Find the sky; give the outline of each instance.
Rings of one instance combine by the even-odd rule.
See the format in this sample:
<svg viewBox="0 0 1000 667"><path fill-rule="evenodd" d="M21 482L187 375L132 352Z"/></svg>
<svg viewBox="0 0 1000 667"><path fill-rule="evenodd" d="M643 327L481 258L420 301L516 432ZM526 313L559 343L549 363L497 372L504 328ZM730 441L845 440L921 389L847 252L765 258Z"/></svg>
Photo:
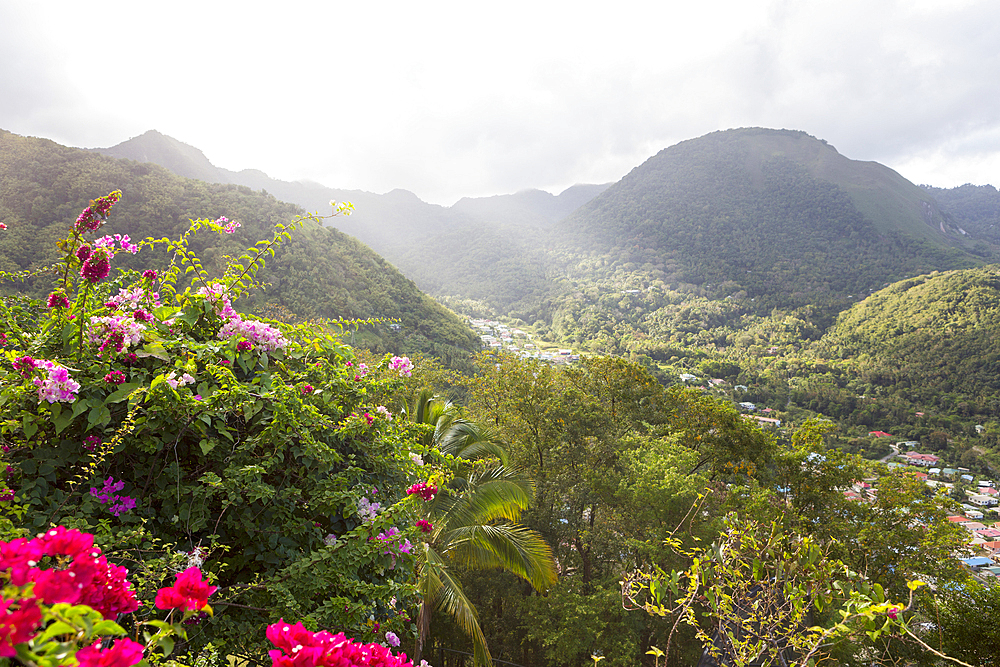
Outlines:
<svg viewBox="0 0 1000 667"><path fill-rule="evenodd" d="M743 0L575 2L395 2L175 0L169 3L0 0L0 128L19 134L43 137L74 147L108 147L153 129L200 149L217 166L233 170L256 168L283 180L311 180L333 187L382 193L402 187L428 202L449 205L464 196L490 196L534 187L557 193L573 184L614 182L664 147L717 130L753 126L801 130L825 140L851 159L880 161L916 183L950 187L967 183L1000 185L1000 11L993 0Z"/></svg>

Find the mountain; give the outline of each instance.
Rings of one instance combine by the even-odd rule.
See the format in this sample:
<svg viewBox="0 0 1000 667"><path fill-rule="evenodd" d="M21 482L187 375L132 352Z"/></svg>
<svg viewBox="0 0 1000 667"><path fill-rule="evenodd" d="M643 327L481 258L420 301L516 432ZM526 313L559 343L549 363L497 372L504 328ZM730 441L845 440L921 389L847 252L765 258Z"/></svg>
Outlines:
<svg viewBox="0 0 1000 667"><path fill-rule="evenodd" d="M762 309L819 302L842 308L854 294L865 294L887 282L938 269L966 268L980 261L968 252L974 240L939 209L931 195L881 164L851 160L839 154L832 146L803 132L750 128L717 132L664 149L554 227L561 249L592 260L583 270L570 264L568 270L579 277L638 277L643 286L657 280L673 288L689 285L719 299L744 292Z"/></svg>
<svg viewBox="0 0 1000 667"><path fill-rule="evenodd" d="M273 179L258 170L231 171L213 166L199 150L155 131L150 131L112 147L95 149L104 155L154 162L178 174L217 183L231 183L265 191L282 200L295 203L310 211L327 212L330 200L353 202L355 213L347 218L338 218L333 224L340 230L363 241L396 266L425 292L466 302L479 300L488 311L513 312L533 320L555 288L547 273L548 259L539 242L550 226L611 185L575 185L557 195L538 190L527 190L511 195L480 198L464 198L450 208L422 202L414 193L399 189L381 195L355 190L334 189L313 182L290 182Z"/></svg>
<svg viewBox="0 0 1000 667"><path fill-rule="evenodd" d="M202 231L191 243L211 275L220 275L226 255L237 256L256 241L271 236L275 223L288 223L303 210L245 186L212 183L179 177L156 165L114 158L63 146L47 140L22 137L0 129L0 220L9 228L0 235L0 270L10 272L33 269L53 263L57 258L55 242L62 237L88 200L120 188L124 194L106 227L107 233L129 234L133 239L177 237L189 228L189 219L224 216L243 225L235 234L218 236ZM368 247L342 232L308 222L280 247L258 276L266 288L237 306L302 318L397 319L399 331L386 324L364 328L354 339L379 351L434 353L447 361L460 361L479 348L479 340L463 322L428 296ZM188 168L201 164L198 151L161 135L153 138L174 157L186 157ZM49 292L49 280L39 275L19 288L38 296ZM116 266L136 268L138 259L122 253L115 257ZM152 250L144 250L142 260L148 264ZM163 155L152 148L145 155Z"/></svg>
<svg viewBox="0 0 1000 667"><path fill-rule="evenodd" d="M924 185L923 189L932 196L946 216L948 216L959 226L975 237L980 238L991 244L1000 244L1000 193L993 185L976 186L969 183L955 188L945 189ZM987 249L978 244L974 247L973 252L982 252Z"/></svg>
<svg viewBox="0 0 1000 667"><path fill-rule="evenodd" d="M506 224L531 228L543 228L563 218L580 206L589 201L605 190L610 184L601 185L574 185L558 195L535 189L524 190L515 194L478 198L464 198L455 203L451 208L454 212L463 214L471 220L482 222L496 222L501 221Z"/></svg>

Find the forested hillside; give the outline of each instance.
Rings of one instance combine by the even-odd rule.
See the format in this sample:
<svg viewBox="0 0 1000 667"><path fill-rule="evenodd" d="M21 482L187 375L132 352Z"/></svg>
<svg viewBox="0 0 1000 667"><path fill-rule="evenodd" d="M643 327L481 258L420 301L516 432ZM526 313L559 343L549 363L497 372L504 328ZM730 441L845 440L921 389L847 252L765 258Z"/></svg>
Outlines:
<svg viewBox="0 0 1000 667"><path fill-rule="evenodd" d="M972 266L977 260L963 250L966 243L960 231L949 227L929 196L883 166L846 160L828 145L801 132L749 129L715 133L666 148L557 226L564 248L592 258L589 264L575 266L574 275L637 276L647 285L656 279L674 288L682 284L703 286L709 296L723 298L744 292L754 299L757 313L773 308L820 304L840 308L852 296L891 281L932 270Z"/></svg>
<svg viewBox="0 0 1000 667"><path fill-rule="evenodd" d="M947 189L923 186L926 191L933 196L943 212L959 226L974 236L992 244L1000 244L1000 192L992 185L979 186L967 184L962 186ZM982 252L986 249L981 246L974 246L974 251Z"/></svg>
<svg viewBox="0 0 1000 667"><path fill-rule="evenodd" d="M56 258L55 240L62 237L82 204L95 193L121 189L124 195L108 233L127 234L133 239L177 237L189 226L189 219L208 214L225 217L242 224L235 234L222 238L197 235L191 244L210 272L222 266L226 255L238 256L250 239L265 238L276 223L288 223L303 210L243 186L211 184L174 175L156 165L120 160L55 144L49 141L0 132L0 220L9 228L0 240L0 270L15 272L52 264ZM398 271L357 240L335 230L308 223L277 251L276 259L257 275L267 288L253 295L249 308L270 312L276 309L297 318L385 319L387 323L367 327L355 336L355 342L383 350L391 349L435 353L448 360L460 360L479 347L476 338L460 320L424 294ZM48 292L51 286L42 278L31 279L26 288L36 297ZM398 320L398 332L389 327L389 320ZM121 263L130 266L128 257Z"/></svg>

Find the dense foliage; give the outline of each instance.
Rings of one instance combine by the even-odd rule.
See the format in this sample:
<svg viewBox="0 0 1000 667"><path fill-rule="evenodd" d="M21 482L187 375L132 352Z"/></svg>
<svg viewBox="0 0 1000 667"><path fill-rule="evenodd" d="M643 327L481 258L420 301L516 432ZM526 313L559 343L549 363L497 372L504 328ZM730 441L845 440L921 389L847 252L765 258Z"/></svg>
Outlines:
<svg viewBox="0 0 1000 667"><path fill-rule="evenodd" d="M190 646L225 645L229 654L258 659L267 651L260 629L283 615L378 641L389 631L406 637L412 626L406 609L414 610L412 538L418 533L408 518L406 486L418 471L411 458L409 426L376 401L393 393L413 367L407 359L387 356L369 368L358 361L353 351L317 325L257 321L235 309L232 300L250 291L265 257L290 236L284 224L213 278L190 248L197 234L234 232L235 224L225 220L198 220L180 240L145 240L141 257L166 245L173 259L166 271L119 272L117 278L105 279L122 258L141 249L126 237L100 236L117 192L91 204L61 243L58 286L43 304L9 296L2 301L4 361L0 382L1 428L8 494L4 498L4 533L18 536L57 524L94 533L110 558L141 574L136 594L147 601L170 571L201 563L218 588L215 617L203 619L189 634ZM417 451L435 464L434 451ZM180 289L185 274L195 283Z"/></svg>

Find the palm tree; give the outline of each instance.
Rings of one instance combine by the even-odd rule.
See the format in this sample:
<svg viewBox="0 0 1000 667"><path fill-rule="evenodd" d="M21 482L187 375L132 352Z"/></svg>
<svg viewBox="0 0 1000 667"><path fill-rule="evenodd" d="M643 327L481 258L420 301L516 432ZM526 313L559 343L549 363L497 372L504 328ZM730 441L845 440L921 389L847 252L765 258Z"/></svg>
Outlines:
<svg viewBox="0 0 1000 667"><path fill-rule="evenodd" d="M492 432L463 417L458 407L425 391L418 396L411 414L413 421L433 426L424 441L463 463L448 487L422 506L424 518L434 526L422 544L417 570L419 592L422 598L418 621L418 635L414 661L419 660L429 633L431 615L435 609L441 609L452 616L473 642L475 664L479 667L489 666L492 659L474 606L464 593L454 571L455 566L478 569L501 568L522 577L538 591L546 591L557 579L555 564L549 547L538 533L516 522L523 510L530 506L533 496L533 485L515 468L509 465L507 455Z"/></svg>

